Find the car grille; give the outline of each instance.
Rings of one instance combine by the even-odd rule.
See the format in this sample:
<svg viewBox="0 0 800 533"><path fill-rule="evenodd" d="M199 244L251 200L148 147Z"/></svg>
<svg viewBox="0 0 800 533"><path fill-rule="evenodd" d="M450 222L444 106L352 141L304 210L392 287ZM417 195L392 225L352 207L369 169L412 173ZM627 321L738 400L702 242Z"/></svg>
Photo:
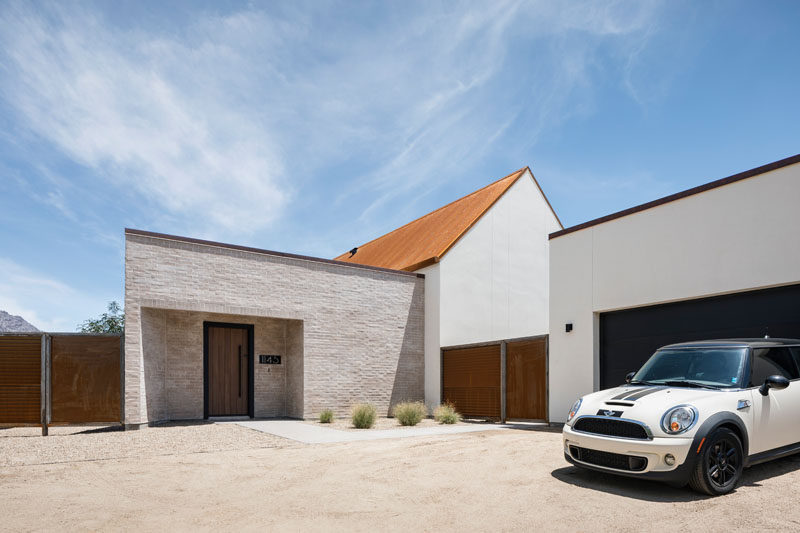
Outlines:
<svg viewBox="0 0 800 533"><path fill-rule="evenodd" d="M610 436L644 440L649 439L647 432L643 426L637 423L609 418L601 418L585 417L577 420L573 427L574 431Z"/></svg>
<svg viewBox="0 0 800 533"><path fill-rule="evenodd" d="M643 471L647 466L647 458L613 453L574 446L570 446L570 452L573 458L581 462L604 467L634 472L639 471Z"/></svg>

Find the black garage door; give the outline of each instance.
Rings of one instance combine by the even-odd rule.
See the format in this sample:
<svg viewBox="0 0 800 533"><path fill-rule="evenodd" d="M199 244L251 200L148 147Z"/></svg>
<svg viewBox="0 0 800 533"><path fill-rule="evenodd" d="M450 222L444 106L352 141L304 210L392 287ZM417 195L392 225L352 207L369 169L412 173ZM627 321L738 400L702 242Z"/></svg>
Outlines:
<svg viewBox="0 0 800 533"><path fill-rule="evenodd" d="M800 338L800 284L787 287L752 291L721 296L600 314L600 388L606 388L622 384L626 374L639 368L657 348L672 343L699 340L745 337L762 337L767 334L772 337Z"/></svg>

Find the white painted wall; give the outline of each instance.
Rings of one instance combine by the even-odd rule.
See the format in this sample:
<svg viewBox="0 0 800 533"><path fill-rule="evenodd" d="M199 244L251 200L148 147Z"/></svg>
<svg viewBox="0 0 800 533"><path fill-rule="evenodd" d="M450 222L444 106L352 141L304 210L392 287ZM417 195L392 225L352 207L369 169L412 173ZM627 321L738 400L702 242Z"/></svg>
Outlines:
<svg viewBox="0 0 800 533"><path fill-rule="evenodd" d="M800 164L795 164L559 237L550 241L550 421L564 421L567 410L576 398L597 389L598 355L597 320L600 312L643 306L800 282ZM566 334L564 325L573 322L574 330Z"/></svg>
<svg viewBox="0 0 800 533"><path fill-rule="evenodd" d="M549 328L548 318L549 310L548 302L549 282L548 234L562 228L528 172L519 179L443 257L440 263L419 271L426 275L426 331L425 380L426 402L432 405L438 404L440 397L440 347L450 346L546 334Z"/></svg>
<svg viewBox="0 0 800 533"><path fill-rule="evenodd" d="M441 346L448 346L542 334L548 332L548 295L549 289L548 266L548 234L562 229L529 173L520 178L495 204L453 247L441 260Z"/></svg>
<svg viewBox="0 0 800 533"><path fill-rule="evenodd" d="M440 402L441 377L440 344L440 266L438 263L417 271L425 275L425 310L424 333L424 361L425 373L424 380L425 402L429 409L434 409Z"/></svg>

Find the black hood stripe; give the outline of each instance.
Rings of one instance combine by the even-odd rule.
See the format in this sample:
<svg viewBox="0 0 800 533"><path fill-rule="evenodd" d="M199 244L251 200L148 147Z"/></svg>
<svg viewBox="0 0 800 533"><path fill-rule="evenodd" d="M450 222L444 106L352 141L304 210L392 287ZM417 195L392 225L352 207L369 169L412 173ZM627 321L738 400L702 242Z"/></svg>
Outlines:
<svg viewBox="0 0 800 533"><path fill-rule="evenodd" d="M658 387L651 387L645 390L631 395L625 398L626 400L630 401L634 401L644 397L651 394L658 392L667 388L669 388L665 386Z"/></svg>
<svg viewBox="0 0 800 533"><path fill-rule="evenodd" d="M645 390L644 388L638 388L634 389L630 389L610 399L612 400L616 400L621 399L626 396Z"/></svg>

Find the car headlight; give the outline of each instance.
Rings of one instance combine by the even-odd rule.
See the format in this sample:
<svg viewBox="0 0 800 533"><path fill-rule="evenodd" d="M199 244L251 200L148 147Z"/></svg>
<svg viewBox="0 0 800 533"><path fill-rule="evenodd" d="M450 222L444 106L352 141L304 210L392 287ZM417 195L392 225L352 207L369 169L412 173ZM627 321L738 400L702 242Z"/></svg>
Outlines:
<svg viewBox="0 0 800 533"><path fill-rule="evenodd" d="M582 399L578 399L573 405L568 413L567 422L569 422L574 418L578 411L581 405L582 401Z"/></svg>
<svg viewBox="0 0 800 533"><path fill-rule="evenodd" d="M698 418L698 413L696 408L690 405L680 405L672 408L665 412L661 420L661 426L664 431L669 434L679 434L687 431L693 427Z"/></svg>

